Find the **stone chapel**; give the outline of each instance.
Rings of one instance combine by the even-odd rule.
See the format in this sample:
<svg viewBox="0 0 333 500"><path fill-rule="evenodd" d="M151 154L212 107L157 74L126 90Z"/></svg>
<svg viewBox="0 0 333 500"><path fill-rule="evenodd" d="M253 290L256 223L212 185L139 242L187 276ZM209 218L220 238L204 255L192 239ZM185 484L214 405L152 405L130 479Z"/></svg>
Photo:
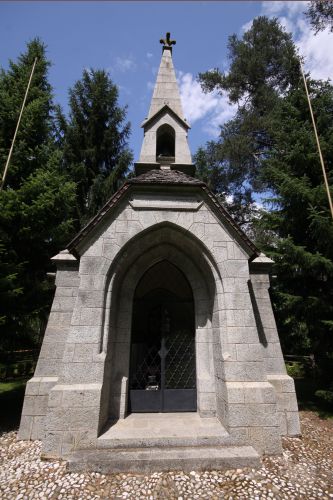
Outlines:
<svg viewBox="0 0 333 500"><path fill-rule="evenodd" d="M282 452L281 437L300 435L298 412L293 380L286 373L269 294L269 273L273 262L258 250L204 183L196 178L187 139L190 127L184 116L172 59L173 43L168 33L162 44L162 56L148 116L142 124L144 135L139 161L135 165L135 177L127 180L98 213L52 261L57 265L56 290L35 374L27 384L18 439L43 440L43 457L66 457L71 470L132 471L212 469L258 465L262 454L278 454Z"/></svg>

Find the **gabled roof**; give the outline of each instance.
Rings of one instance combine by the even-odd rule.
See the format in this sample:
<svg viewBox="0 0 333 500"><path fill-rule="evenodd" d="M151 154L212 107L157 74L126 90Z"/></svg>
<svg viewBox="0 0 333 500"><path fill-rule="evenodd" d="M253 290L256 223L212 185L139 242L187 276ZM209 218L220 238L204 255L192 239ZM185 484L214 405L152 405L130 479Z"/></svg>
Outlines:
<svg viewBox="0 0 333 500"><path fill-rule="evenodd" d="M226 220L237 238L249 254L250 261L259 256L260 252L238 225L232 218L225 208L221 204L217 198L209 189L204 182L176 170L150 170L150 171L131 179L127 180L123 186L114 194L96 215L73 239L68 245L67 249L76 256L79 256L78 245L88 236L91 231L99 225L106 215L110 213L126 196L135 185L162 185L179 186L192 188L196 187L201 190L204 194L216 216L220 219Z"/></svg>
<svg viewBox="0 0 333 500"><path fill-rule="evenodd" d="M204 182L198 179L188 175L183 172L176 170L153 169L142 174L127 181L130 184L161 184L190 185L194 185L205 186Z"/></svg>
<svg viewBox="0 0 333 500"><path fill-rule="evenodd" d="M141 125L141 127L146 128L148 124L152 122L156 119L157 120L159 116L163 115L164 113L168 113L187 129L191 128L189 124L178 115L169 105L165 104L162 108L159 109L156 113L145 120Z"/></svg>

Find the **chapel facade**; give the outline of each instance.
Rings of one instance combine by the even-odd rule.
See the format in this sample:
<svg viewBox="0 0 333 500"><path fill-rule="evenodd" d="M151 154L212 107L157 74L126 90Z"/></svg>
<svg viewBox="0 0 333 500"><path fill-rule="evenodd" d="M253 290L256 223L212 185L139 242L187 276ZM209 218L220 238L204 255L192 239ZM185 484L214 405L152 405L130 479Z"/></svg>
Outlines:
<svg viewBox="0 0 333 500"><path fill-rule="evenodd" d="M107 471L130 470L167 470L171 468L211 468L258 465L261 454L277 454L282 452L281 436L300 434L298 411L293 381L286 372L269 295L269 273L273 262L257 249L205 184L196 178L187 139L190 127L184 116L172 59L172 42L168 33L163 42L162 56L148 116L143 123L144 137L139 161L135 165L136 177L129 179L67 247L51 260L57 265L55 294L42 347L34 376L27 384L19 434L19 439L42 439L44 457L67 457L73 470L86 469Z"/></svg>

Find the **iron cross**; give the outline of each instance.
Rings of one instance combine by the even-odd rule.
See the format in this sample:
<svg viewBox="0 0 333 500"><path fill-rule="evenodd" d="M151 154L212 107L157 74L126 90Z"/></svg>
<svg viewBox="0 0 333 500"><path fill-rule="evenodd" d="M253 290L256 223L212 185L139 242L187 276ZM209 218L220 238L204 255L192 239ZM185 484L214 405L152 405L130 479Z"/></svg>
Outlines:
<svg viewBox="0 0 333 500"><path fill-rule="evenodd" d="M176 44L176 41L170 39L170 32L167 32L166 34L166 38L164 39L160 39L160 43L167 47L171 47L171 46Z"/></svg>

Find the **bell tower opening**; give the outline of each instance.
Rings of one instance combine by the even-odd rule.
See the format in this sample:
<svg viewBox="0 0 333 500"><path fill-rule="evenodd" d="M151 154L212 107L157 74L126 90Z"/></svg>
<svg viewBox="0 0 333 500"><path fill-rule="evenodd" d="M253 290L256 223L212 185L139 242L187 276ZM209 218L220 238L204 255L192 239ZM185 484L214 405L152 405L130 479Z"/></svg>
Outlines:
<svg viewBox="0 0 333 500"><path fill-rule="evenodd" d="M156 161L159 163L171 163L175 162L175 130L171 126L167 124L162 124L158 129L156 133Z"/></svg>

